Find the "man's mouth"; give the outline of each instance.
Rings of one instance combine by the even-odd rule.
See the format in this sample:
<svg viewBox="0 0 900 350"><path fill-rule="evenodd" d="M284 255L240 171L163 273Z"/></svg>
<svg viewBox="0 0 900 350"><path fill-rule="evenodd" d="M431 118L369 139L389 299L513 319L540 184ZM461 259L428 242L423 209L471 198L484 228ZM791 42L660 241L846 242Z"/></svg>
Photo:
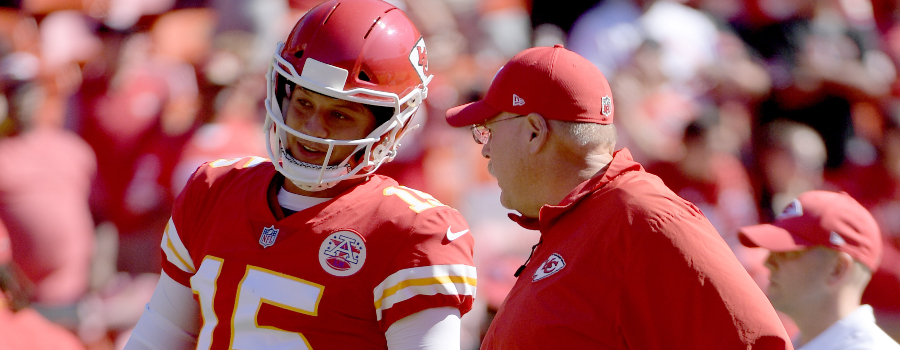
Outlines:
<svg viewBox="0 0 900 350"><path fill-rule="evenodd" d="M324 150L316 148L316 145L308 145L298 141L295 146L290 148L287 153L298 161L317 165L321 166L325 161L324 157L327 152L327 148Z"/></svg>
<svg viewBox="0 0 900 350"><path fill-rule="evenodd" d="M301 149L302 147L305 151L315 153L322 153L322 152L316 149L308 147L308 146L301 144L300 143Z"/></svg>

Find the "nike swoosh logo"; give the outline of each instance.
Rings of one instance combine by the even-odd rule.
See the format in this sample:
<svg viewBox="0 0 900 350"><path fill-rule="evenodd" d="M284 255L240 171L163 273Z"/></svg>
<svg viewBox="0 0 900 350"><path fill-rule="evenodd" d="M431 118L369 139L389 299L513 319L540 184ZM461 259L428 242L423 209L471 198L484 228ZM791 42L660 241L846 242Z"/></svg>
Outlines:
<svg viewBox="0 0 900 350"><path fill-rule="evenodd" d="M446 236L449 241L452 241L462 236L468 232L470 231L468 229L458 232L452 232L450 227L448 227Z"/></svg>

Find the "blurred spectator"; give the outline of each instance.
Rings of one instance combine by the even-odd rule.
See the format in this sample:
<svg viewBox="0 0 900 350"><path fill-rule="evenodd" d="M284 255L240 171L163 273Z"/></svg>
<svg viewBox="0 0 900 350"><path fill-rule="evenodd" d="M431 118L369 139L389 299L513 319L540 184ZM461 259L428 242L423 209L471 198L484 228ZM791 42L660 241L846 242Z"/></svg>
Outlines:
<svg viewBox="0 0 900 350"><path fill-rule="evenodd" d="M734 137L723 141L731 143L729 152L738 153L747 143L750 137L745 135L750 123L749 103L767 94L770 87L770 81L760 63L752 58L743 42L731 33L719 28L709 15L675 1L665 0L642 1L611 0L602 2L582 15L574 25L568 41L573 51L582 53L612 78L622 112L622 143L634 152L635 159L674 161L680 157L680 137L684 128L696 112L697 104L707 100L730 105L722 114Z"/></svg>
<svg viewBox="0 0 900 350"><path fill-rule="evenodd" d="M606 74L613 76L623 68L643 42L650 41L658 43L660 58L660 72L677 88L687 88L702 68L712 64L717 58L716 48L719 32L711 18L706 14L672 0L611 0L602 2L582 15L573 26L568 41L574 52L582 52Z"/></svg>
<svg viewBox="0 0 900 350"><path fill-rule="evenodd" d="M3 95L6 99L8 108L3 116L9 126L0 137L0 217L6 223L13 245L13 259L35 286L34 301L53 306L64 306L76 302L87 291L94 238L93 224L88 205L89 186L96 169L96 160L90 147L75 134L61 129L61 124L37 126L37 106L43 103L40 85L30 81L21 81L4 71Z"/></svg>
<svg viewBox="0 0 900 350"><path fill-rule="evenodd" d="M695 115L699 112L697 102L689 92L674 85L663 70L663 48L657 41L647 40L642 43L634 53L629 65L620 70L611 81L613 92L621 118L619 120L619 136L621 146L633 151L635 159L639 159L648 163L661 160L673 161L682 156L681 138L684 129Z"/></svg>
<svg viewBox="0 0 900 350"><path fill-rule="evenodd" d="M765 250L747 248L739 244L737 233L739 227L756 224L759 218L753 189L747 173L740 160L726 150L721 149L720 137L723 127L719 124L717 111L711 110L687 126L684 133L683 142L685 149L681 158L674 162L658 162L647 165L647 171L658 175L673 192L697 206L710 221L757 284L765 287L768 271L764 268Z"/></svg>
<svg viewBox="0 0 900 350"><path fill-rule="evenodd" d="M574 23L567 39L567 46L573 51L578 53L596 65L605 76L612 77L630 61L634 52L642 42L645 35L640 26L639 20L644 11L640 6L640 2L632 0L605 0L583 13Z"/></svg>
<svg viewBox="0 0 900 350"><path fill-rule="evenodd" d="M98 175L92 190L92 207L99 222L111 221L119 233L119 270L133 273L156 272L161 268L159 254L149 254L157 248L174 197L171 192L171 175L184 146L198 126L199 94L195 67L207 56L215 15L207 9L183 9L168 12L159 17L148 32L131 35L125 42L118 57L121 61L104 90L86 90L82 95L80 133L93 147L98 159Z"/></svg>
<svg viewBox="0 0 900 350"><path fill-rule="evenodd" d="M77 337L65 329L48 321L33 309L28 308L27 292L23 289L21 277L11 259L12 255L10 239L7 235L7 231L2 220L0 220L0 348L7 350L70 350L85 349Z"/></svg>
<svg viewBox="0 0 900 350"><path fill-rule="evenodd" d="M186 144L172 175L171 194L177 197L190 176L200 165L211 160L238 158L248 156L268 157L265 147L263 121L264 111L259 103L265 96L265 79L259 72L249 71L249 53L250 45L243 45L249 38L237 32L218 35L220 47L216 49L214 57L205 68L205 76L213 83L224 86L216 97L217 105L213 105L214 117L207 123L203 124Z"/></svg>
<svg viewBox="0 0 900 350"><path fill-rule="evenodd" d="M764 221L770 221L780 209L786 207L791 200L801 193L809 190L820 189L823 184L823 174L826 158L825 146L820 136L811 128L803 124L786 120L776 120L762 127L763 132L757 143L758 147L754 167L761 176L760 182L760 205L762 209L761 215Z"/></svg>
<svg viewBox="0 0 900 350"><path fill-rule="evenodd" d="M764 60L773 82L773 93L760 107L758 116L760 125L775 119L790 119L810 125L822 136L827 152L827 169L838 168L844 160L846 143L852 134L852 107L856 102L884 98L896 77L896 70L888 57L879 48L879 41L874 28L870 3L866 1L829 1L791 0L779 1L756 0L747 2L749 9L744 15L730 22L740 35ZM858 11L859 6L869 6L869 11Z"/></svg>

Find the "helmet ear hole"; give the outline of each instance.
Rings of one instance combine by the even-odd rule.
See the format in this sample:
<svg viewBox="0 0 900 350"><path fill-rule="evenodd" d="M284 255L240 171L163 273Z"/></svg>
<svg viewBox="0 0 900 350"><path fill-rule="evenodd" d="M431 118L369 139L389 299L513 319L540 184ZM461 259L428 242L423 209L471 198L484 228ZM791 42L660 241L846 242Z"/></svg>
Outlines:
<svg viewBox="0 0 900 350"><path fill-rule="evenodd" d="M393 116L395 112L393 107L389 107L369 105L364 106L371 111L375 118L376 127L382 125L390 120Z"/></svg>
<svg viewBox="0 0 900 350"><path fill-rule="evenodd" d="M360 71L358 78L358 79L362 81L371 82L371 80L367 74L363 71Z"/></svg>
<svg viewBox="0 0 900 350"><path fill-rule="evenodd" d="M304 50L300 50L296 52L295 51L294 55L297 59L301 59L304 53Z"/></svg>

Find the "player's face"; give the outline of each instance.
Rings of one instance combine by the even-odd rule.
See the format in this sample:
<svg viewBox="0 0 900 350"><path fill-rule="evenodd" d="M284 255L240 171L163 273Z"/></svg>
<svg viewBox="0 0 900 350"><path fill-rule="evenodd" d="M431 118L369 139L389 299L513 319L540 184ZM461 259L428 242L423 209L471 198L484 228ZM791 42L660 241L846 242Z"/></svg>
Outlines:
<svg viewBox="0 0 900 350"><path fill-rule="evenodd" d="M333 98L299 87L294 89L286 115L285 123L290 127L302 133L312 136L325 139L346 140L360 139L366 137L375 127L375 118L371 111L362 104ZM288 142L290 155L301 161L317 165L323 165L328 149L328 145L304 140L288 134ZM329 166L338 164L353 152L355 146L335 146L328 162Z"/></svg>
<svg viewBox="0 0 900 350"><path fill-rule="evenodd" d="M766 294L775 308L790 315L797 310L801 310L811 307L815 307L821 295L826 292L826 283L828 260L831 255L827 248L815 247L805 250L786 252L771 252L765 263L766 267L770 270L769 283Z"/></svg>
<svg viewBox="0 0 900 350"><path fill-rule="evenodd" d="M521 211L523 203L518 199L526 194L521 193L526 187L521 182L526 181L523 175L524 151L523 145L518 144L521 138L517 136L521 131L523 119L512 113L503 112L485 122L483 127L490 131L490 136L483 145L482 155L489 159L488 170L497 179L501 192L500 200L502 205L509 209Z"/></svg>

